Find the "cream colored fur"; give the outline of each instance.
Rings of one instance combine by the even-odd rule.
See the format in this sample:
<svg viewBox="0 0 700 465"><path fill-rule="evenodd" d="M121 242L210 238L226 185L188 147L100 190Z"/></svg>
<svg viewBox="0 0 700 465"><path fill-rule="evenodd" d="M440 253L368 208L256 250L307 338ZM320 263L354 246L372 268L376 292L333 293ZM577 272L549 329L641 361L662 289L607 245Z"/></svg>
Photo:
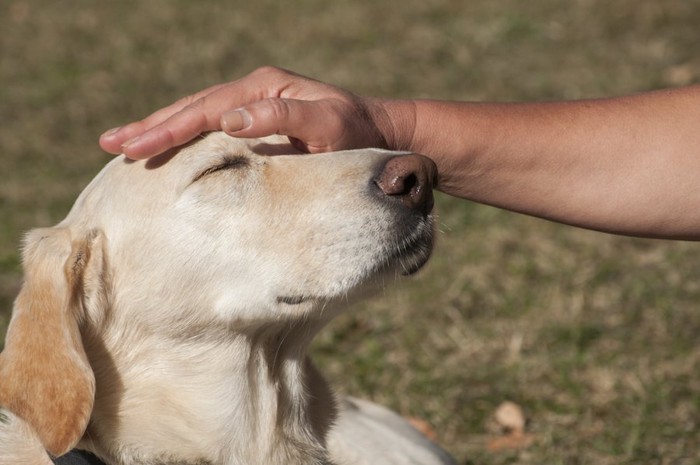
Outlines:
<svg viewBox="0 0 700 465"><path fill-rule="evenodd" d="M74 447L89 450L112 465L199 464L215 465L300 464L451 464L451 458L393 413L369 402L343 399L338 409L330 389L305 355L312 338L328 321L369 288L379 286L385 278L420 267L429 257L432 226L430 216L408 221L371 189L371 180L381 165L396 154L378 150L353 151L321 156L268 156L295 153L285 139L240 140L216 132L180 151L147 161L133 162L120 157L109 163L80 196L66 219L57 226L29 233L24 253L25 283L15 306L4 353L0 354L0 465L43 465Z"/></svg>

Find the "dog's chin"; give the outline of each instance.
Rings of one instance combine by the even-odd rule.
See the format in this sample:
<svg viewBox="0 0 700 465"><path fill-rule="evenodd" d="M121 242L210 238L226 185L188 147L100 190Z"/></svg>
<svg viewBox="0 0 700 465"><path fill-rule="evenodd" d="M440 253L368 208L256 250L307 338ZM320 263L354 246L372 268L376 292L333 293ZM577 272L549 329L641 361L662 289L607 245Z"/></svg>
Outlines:
<svg viewBox="0 0 700 465"><path fill-rule="evenodd" d="M396 273L402 276L409 276L418 272L428 262L432 252L433 246L433 233L431 227L426 227L418 232L414 235L401 242L396 244L390 253L388 262L390 267L394 269Z"/></svg>
<svg viewBox="0 0 700 465"><path fill-rule="evenodd" d="M397 271L402 276L410 276L415 274L425 266L429 260L432 250L432 245L424 245L422 248L407 256L403 256L398 259Z"/></svg>
<svg viewBox="0 0 700 465"><path fill-rule="evenodd" d="M431 255L430 251L407 258L402 258L398 267L398 271L401 276L410 276L415 274L422 269L427 262L428 262Z"/></svg>

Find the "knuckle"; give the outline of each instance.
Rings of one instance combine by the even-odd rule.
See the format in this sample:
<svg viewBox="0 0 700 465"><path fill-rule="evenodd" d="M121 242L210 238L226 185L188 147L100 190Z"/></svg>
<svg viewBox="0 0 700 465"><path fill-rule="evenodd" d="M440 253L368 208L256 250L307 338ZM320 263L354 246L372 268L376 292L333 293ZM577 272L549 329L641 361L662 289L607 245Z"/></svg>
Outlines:
<svg viewBox="0 0 700 465"><path fill-rule="evenodd" d="M285 73L281 68L279 68L274 66L267 65L258 68L251 74L258 75L262 75L277 76Z"/></svg>
<svg viewBox="0 0 700 465"><path fill-rule="evenodd" d="M290 115L290 108L287 102L281 99L272 98L266 100L267 110L272 118L278 121L284 121L288 119Z"/></svg>
<svg viewBox="0 0 700 465"><path fill-rule="evenodd" d="M169 121L168 130L172 130L174 129L181 130L185 128L189 130L197 131L201 132L210 129L211 124L204 109L204 103L201 99L194 102L175 115Z"/></svg>
<svg viewBox="0 0 700 465"><path fill-rule="evenodd" d="M197 101L199 99L194 95L189 95L182 98L175 103L178 104L182 104L183 107L187 107L191 105Z"/></svg>
<svg viewBox="0 0 700 465"><path fill-rule="evenodd" d="M186 110L191 111L199 111L206 107L207 99L206 97L200 97L202 98L192 99L189 103L185 108Z"/></svg>

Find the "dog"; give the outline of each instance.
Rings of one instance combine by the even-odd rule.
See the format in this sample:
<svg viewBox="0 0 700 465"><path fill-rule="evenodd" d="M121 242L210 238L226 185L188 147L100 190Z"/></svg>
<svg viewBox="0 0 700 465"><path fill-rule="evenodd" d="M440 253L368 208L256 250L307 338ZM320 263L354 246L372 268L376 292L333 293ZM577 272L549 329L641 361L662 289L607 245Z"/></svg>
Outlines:
<svg viewBox="0 0 700 465"><path fill-rule="evenodd" d="M90 451L110 465L265 465L454 464L453 459L394 413L371 402L348 398L337 400L306 354L312 338L328 321L390 277L413 274L427 262L432 248L432 189L436 174L435 164L423 156L372 149L348 151L324 155L299 155L286 138L236 139L221 133L212 133L185 147L139 163L120 156L109 162L80 195L66 218L56 226L29 231L23 246L24 283L17 298L0 361L0 465L45 465L73 448Z"/></svg>

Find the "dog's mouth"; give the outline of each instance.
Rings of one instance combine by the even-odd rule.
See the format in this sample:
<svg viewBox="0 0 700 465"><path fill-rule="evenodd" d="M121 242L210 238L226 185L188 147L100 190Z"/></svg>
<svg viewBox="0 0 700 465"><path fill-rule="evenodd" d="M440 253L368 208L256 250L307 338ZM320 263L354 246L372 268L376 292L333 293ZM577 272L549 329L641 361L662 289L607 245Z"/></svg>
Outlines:
<svg viewBox="0 0 700 465"><path fill-rule="evenodd" d="M411 234L406 236L401 240L393 244L389 251L385 262L388 267L394 267L400 275L405 276L413 275L421 269L428 261L431 255L433 247L433 234L432 223L429 218L424 222Z"/></svg>

